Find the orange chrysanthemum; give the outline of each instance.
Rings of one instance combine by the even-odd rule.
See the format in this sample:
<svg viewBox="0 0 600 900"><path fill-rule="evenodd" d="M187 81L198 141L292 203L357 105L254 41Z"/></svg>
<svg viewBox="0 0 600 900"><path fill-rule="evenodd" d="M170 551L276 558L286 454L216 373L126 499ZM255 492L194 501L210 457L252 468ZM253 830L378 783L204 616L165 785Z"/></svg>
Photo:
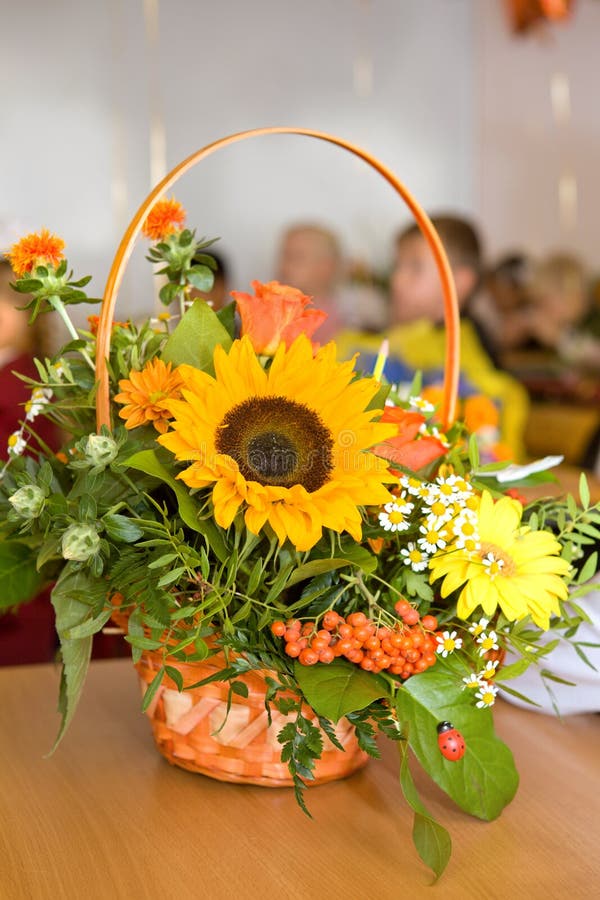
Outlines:
<svg viewBox="0 0 600 900"><path fill-rule="evenodd" d="M159 433L164 434L168 428L168 422L173 416L162 405L165 400L176 400L181 398L182 380L177 370L172 371L171 363L166 363L155 357L147 363L142 371L130 371L130 378L121 380L118 384L122 391L114 398L116 402L124 405L118 414L125 422L125 428L130 429L151 423Z"/></svg>
<svg viewBox="0 0 600 900"><path fill-rule="evenodd" d="M63 258L65 243L61 238L51 233L46 229L42 229L39 233L32 233L24 237L12 246L7 255L15 275L19 278L32 271L36 265L48 265L56 267Z"/></svg>
<svg viewBox="0 0 600 900"><path fill-rule="evenodd" d="M186 212L183 206L174 197L170 199L164 199L157 202L149 213L142 228L143 234L152 241L160 241L183 229L186 217Z"/></svg>

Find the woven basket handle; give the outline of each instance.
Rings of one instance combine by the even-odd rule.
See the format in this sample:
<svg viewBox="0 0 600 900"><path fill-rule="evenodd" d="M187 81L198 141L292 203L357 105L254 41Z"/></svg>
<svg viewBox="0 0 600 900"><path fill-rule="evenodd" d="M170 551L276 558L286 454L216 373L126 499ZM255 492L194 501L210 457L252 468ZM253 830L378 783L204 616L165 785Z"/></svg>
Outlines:
<svg viewBox="0 0 600 900"><path fill-rule="evenodd" d="M459 314L454 282L447 257L439 237L428 216L404 185L391 170L364 150L338 137L308 129L285 127L269 127L249 130L231 135L216 141L194 153L175 167L151 192L135 214L123 237L110 270L103 298L97 335L96 374L98 383L97 400L97 426L99 431L102 425L111 426L109 396L109 377L106 361L109 355L111 332L115 304L126 266L132 252L137 237L148 214L158 199L185 173L206 157L226 146L249 138L272 134L288 134L301 135L325 141L345 149L365 161L385 178L405 202L411 211L434 256L443 292L446 333L446 355L441 416L445 427L454 419L459 373Z"/></svg>

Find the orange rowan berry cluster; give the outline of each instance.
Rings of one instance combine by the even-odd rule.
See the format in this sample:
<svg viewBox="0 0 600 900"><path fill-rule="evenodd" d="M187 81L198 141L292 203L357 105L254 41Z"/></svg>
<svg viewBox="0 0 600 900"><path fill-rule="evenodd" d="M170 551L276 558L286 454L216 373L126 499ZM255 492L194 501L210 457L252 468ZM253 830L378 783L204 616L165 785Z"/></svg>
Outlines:
<svg viewBox="0 0 600 900"><path fill-rule="evenodd" d="M394 608L403 621L392 628L376 626L363 612L350 613L346 618L331 610L324 614L320 630L314 621L303 623L299 620L277 621L272 624L271 630L274 635L285 640L285 653L305 665L309 666L320 662L328 665L337 657L343 657L368 672L378 673L384 670L405 680L415 673L423 672L435 663L437 642L433 633L437 627L437 620L432 616L425 616L421 619L416 609L405 601L399 601Z"/></svg>

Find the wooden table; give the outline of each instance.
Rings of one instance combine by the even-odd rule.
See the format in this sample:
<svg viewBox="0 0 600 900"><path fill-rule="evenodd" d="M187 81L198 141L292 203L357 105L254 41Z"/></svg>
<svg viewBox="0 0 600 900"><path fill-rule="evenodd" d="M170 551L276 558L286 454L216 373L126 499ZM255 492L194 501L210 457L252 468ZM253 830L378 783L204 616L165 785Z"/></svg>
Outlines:
<svg viewBox="0 0 600 900"><path fill-rule="evenodd" d="M385 745L383 758L350 779L313 789L308 796L313 822L301 815L289 790L227 785L170 767L154 750L148 723L139 711L139 686L127 660L94 662L78 714L65 740L52 759L41 758L51 745L56 723L53 712L59 672L48 665L0 670L0 896L4 900L198 900L261 900L376 897L380 900L441 896L444 900L592 898L600 892L599 826L600 818L600 716L577 716L561 721L498 703L497 728L513 749L521 776L520 792L498 821L484 824L460 812L425 778L418 780L424 799L438 819L450 829L455 847L450 865L433 894L427 886L431 875L416 858L411 839L411 817L399 791L395 748Z"/></svg>

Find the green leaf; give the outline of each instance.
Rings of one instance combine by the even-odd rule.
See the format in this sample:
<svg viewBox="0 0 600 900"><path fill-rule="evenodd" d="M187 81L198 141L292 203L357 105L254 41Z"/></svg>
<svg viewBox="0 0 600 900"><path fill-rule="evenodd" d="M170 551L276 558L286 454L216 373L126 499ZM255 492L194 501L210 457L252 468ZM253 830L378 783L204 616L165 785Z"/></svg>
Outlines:
<svg viewBox="0 0 600 900"><path fill-rule="evenodd" d="M183 677L181 671L173 666L165 665L165 672L172 680L176 684L177 688L180 693L184 690L184 686Z"/></svg>
<svg viewBox="0 0 600 900"><path fill-rule="evenodd" d="M167 341L161 355L163 360L177 366L183 364L187 364L208 372L213 372L213 356L216 346L220 344L227 351L232 343L230 336L213 311L205 301L197 300L188 310L170 336Z"/></svg>
<svg viewBox="0 0 600 900"><path fill-rule="evenodd" d="M95 634L99 632L112 615L113 609L104 609L96 616L83 622L82 624L77 625L65 632L65 636L69 639L74 639L86 637Z"/></svg>
<svg viewBox="0 0 600 900"><path fill-rule="evenodd" d="M587 510L589 506L590 502L590 492L588 482L585 473L581 471L579 482L579 494L580 498L583 508Z"/></svg>
<svg viewBox="0 0 600 900"><path fill-rule="evenodd" d="M408 680L398 692L396 697L398 720L407 726L409 743L419 762L437 784L465 811L484 820L495 819L513 797L518 785L518 776L510 750L494 733L492 714L490 710L476 708L471 692L461 690L461 680L439 659L434 667ZM465 755L458 761L447 761L440 752L437 740L437 723L447 720L451 722L463 735L466 745Z"/></svg>
<svg viewBox="0 0 600 900"><path fill-rule="evenodd" d="M216 315L221 323L225 328L230 336L234 339L235 333L235 320L236 304L232 301L217 311Z"/></svg>
<svg viewBox="0 0 600 900"><path fill-rule="evenodd" d="M350 566L357 566L365 571L370 572L375 568L377 563L375 558L370 552L357 546L357 551L362 551L354 554L352 559L346 558L333 558L314 560L310 561L299 567L294 571L287 583L288 587L305 580L317 576L342 568Z"/></svg>
<svg viewBox="0 0 600 900"><path fill-rule="evenodd" d="M162 303L167 306L181 293L182 289L180 285L169 282L162 286L159 292L159 298Z"/></svg>
<svg viewBox="0 0 600 900"><path fill-rule="evenodd" d="M520 676L528 669L531 664L535 662L535 658L524 656L513 663L509 665L502 666L496 673L495 678L495 682L508 680Z"/></svg>
<svg viewBox="0 0 600 900"><path fill-rule="evenodd" d="M577 578L577 584L583 584L591 579L596 573L598 566L598 553L594 552L588 557Z"/></svg>
<svg viewBox="0 0 600 900"><path fill-rule="evenodd" d="M63 570L52 592L51 598L56 616L56 629L58 633L61 647L62 667L59 700L59 711L61 715L61 725L51 752L58 746L72 718L78 703L86 676L91 654L92 642L92 634L73 638L69 636L73 629L84 624L89 616L90 606L77 598L93 594L95 585L89 575L81 570L73 570L68 564Z"/></svg>
<svg viewBox="0 0 600 900"><path fill-rule="evenodd" d="M24 543L13 541L0 542L0 610L9 608L23 602L33 599L43 584L43 579L36 568L36 552Z"/></svg>
<svg viewBox="0 0 600 900"><path fill-rule="evenodd" d="M126 461L126 465L134 469L156 478L168 485L175 493L181 518L188 527L206 537L214 553L221 562L225 562L229 554L219 530L212 520L200 518L198 514L198 506L183 483L177 480L160 460L155 450L144 450L135 454Z"/></svg>
<svg viewBox="0 0 600 900"><path fill-rule="evenodd" d="M295 661L294 671L297 682L308 703L317 714L336 722L348 713L363 709L378 699L389 695L389 689L384 679L364 671L343 660L337 659L326 665L304 666Z"/></svg>
<svg viewBox="0 0 600 900"><path fill-rule="evenodd" d="M165 671L164 666L161 666L152 680L145 690L142 702L142 710L144 713L150 704L160 685Z"/></svg>
<svg viewBox="0 0 600 900"><path fill-rule="evenodd" d="M209 292L212 288L214 284L214 275L210 268L204 265L195 265L190 268L186 275L188 282L200 292Z"/></svg>
<svg viewBox="0 0 600 900"><path fill-rule="evenodd" d="M408 764L408 756L405 746L400 745L401 759L400 782L404 797L415 813L413 827L413 841L419 855L425 864L432 869L438 879L445 869L451 856L452 844L449 833L431 816L421 801L416 789Z"/></svg>
<svg viewBox="0 0 600 900"><path fill-rule="evenodd" d="M143 534L142 530L126 516L118 514L106 514L102 519L108 535L111 539L128 543L132 543L141 538Z"/></svg>

